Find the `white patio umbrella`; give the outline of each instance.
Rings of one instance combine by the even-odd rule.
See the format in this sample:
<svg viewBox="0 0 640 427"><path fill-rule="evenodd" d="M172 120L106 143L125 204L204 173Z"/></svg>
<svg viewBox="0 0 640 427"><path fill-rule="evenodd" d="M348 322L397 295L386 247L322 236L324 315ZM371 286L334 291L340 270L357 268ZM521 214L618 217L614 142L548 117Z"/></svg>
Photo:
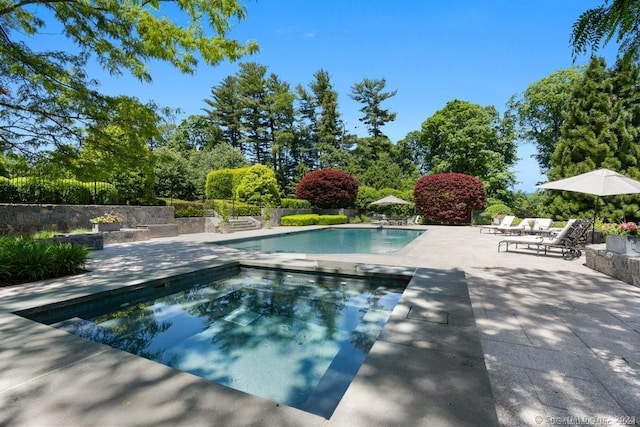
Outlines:
<svg viewBox="0 0 640 427"><path fill-rule="evenodd" d="M594 229L592 233L592 243L595 229L595 222L597 214L598 202L599 197L606 196L628 194L640 193L640 182L611 170L603 168L571 177L538 185L536 188L560 190L595 195L594 220Z"/></svg>
<svg viewBox="0 0 640 427"><path fill-rule="evenodd" d="M398 204L408 204L412 203L392 195L390 195L378 200L371 203L371 205L386 206Z"/></svg>

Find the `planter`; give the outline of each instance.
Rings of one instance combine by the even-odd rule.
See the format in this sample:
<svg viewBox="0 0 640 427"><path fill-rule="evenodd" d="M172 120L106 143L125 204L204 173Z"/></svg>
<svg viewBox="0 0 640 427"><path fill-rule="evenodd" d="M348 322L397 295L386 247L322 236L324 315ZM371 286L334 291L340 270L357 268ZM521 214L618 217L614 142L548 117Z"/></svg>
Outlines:
<svg viewBox="0 0 640 427"><path fill-rule="evenodd" d="M625 235L606 235L606 251L618 254L620 254L632 257L636 257L640 256L640 237Z"/></svg>
<svg viewBox="0 0 640 427"><path fill-rule="evenodd" d="M121 228L121 223L99 223L97 224L93 224L93 232L102 232L119 231Z"/></svg>

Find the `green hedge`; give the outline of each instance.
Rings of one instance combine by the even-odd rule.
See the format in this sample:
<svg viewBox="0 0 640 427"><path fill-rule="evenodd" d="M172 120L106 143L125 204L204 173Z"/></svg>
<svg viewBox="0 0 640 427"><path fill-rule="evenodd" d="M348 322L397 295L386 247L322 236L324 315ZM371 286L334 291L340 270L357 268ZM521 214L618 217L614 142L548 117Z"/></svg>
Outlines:
<svg viewBox="0 0 640 427"><path fill-rule="evenodd" d="M161 200L168 206L174 206L174 218L187 217L203 217L205 212L205 207L203 202L197 202L187 201L176 199L162 198Z"/></svg>
<svg viewBox="0 0 640 427"><path fill-rule="evenodd" d="M83 271L89 255L89 250L83 246L64 243L57 243L45 242L29 238L11 237L0 237L0 286L2 286L69 275Z"/></svg>
<svg viewBox="0 0 640 427"><path fill-rule="evenodd" d="M229 215L240 216L261 216L261 207L241 202L228 200L208 200L204 203L205 209L213 209L220 214L226 210Z"/></svg>
<svg viewBox="0 0 640 427"><path fill-rule="evenodd" d="M104 182L83 182L72 179L63 179L45 180L35 177L25 177L8 179L0 176L0 202L11 203L46 203L69 204L117 204L120 199L119 193L114 185Z"/></svg>
<svg viewBox="0 0 640 427"><path fill-rule="evenodd" d="M280 207L287 209L307 209L311 208L311 203L306 200L302 199L288 198L281 199Z"/></svg>
<svg viewBox="0 0 640 427"><path fill-rule="evenodd" d="M287 226L323 225L328 225L345 224L348 220L347 216L343 215L329 215L307 214L299 214L295 215L289 215L281 217L280 221L280 225Z"/></svg>
<svg viewBox="0 0 640 427"><path fill-rule="evenodd" d="M213 170L207 174L205 185L205 194L207 199L233 199L235 196L235 191L237 187L250 168L251 167L245 167L243 168L227 169Z"/></svg>

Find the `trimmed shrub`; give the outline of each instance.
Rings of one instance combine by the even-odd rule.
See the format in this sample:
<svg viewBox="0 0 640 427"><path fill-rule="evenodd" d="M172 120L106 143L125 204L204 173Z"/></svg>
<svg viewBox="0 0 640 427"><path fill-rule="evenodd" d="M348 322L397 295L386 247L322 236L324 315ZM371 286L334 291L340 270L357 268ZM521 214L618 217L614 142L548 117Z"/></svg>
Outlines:
<svg viewBox="0 0 640 427"><path fill-rule="evenodd" d="M331 225L344 224L348 222L348 219L346 215L329 215L307 214L298 214L294 215L289 215L281 217L280 221L280 225L287 226L323 225Z"/></svg>
<svg viewBox="0 0 640 427"><path fill-rule="evenodd" d="M89 250L83 246L64 243L54 243L19 237L0 237L0 286L3 286L32 281L58 277L82 272L89 255Z"/></svg>
<svg viewBox="0 0 640 427"><path fill-rule="evenodd" d="M273 170L261 164L257 164L250 167L235 190L237 200L260 206L280 206L280 194L276 176Z"/></svg>
<svg viewBox="0 0 640 427"><path fill-rule="evenodd" d="M471 212L486 207L486 191L482 182L473 176L457 173L441 173L432 175L423 176L416 184L414 188L414 201L419 214L434 221L447 224L469 224L471 220Z"/></svg>
<svg viewBox="0 0 640 427"><path fill-rule="evenodd" d="M317 224L320 225L329 225L346 224L348 221L348 217L345 215L319 215Z"/></svg>
<svg viewBox="0 0 640 427"><path fill-rule="evenodd" d="M296 226L313 225L317 224L319 216L318 214L298 214L296 215L289 215L281 217L280 221L280 225L287 226Z"/></svg>
<svg viewBox="0 0 640 427"><path fill-rule="evenodd" d="M245 174L249 171L250 167L243 167L245 168L223 169L210 171L207 175L205 185L205 195L207 199L234 199L235 197L236 189L242 180Z"/></svg>
<svg viewBox="0 0 640 427"><path fill-rule="evenodd" d="M209 200L204 203L206 209L213 209L220 214L225 211L230 215L237 216L261 216L261 208L258 206L247 204L242 202L227 200Z"/></svg>
<svg viewBox="0 0 640 427"><path fill-rule="evenodd" d="M280 204L280 208L291 209L307 209L311 207L311 204L306 200L302 199L282 198Z"/></svg>
<svg viewBox="0 0 640 427"><path fill-rule="evenodd" d="M159 199L169 206L174 206L174 218L185 217L200 217L204 216L204 204L201 202L193 202L175 199L162 198L164 199Z"/></svg>
<svg viewBox="0 0 640 427"><path fill-rule="evenodd" d="M311 172L305 175L298 184L296 188L296 198L308 200L312 205L322 209L341 208L348 208L353 207L358 193L358 181L352 176L342 171L334 169L324 169Z"/></svg>

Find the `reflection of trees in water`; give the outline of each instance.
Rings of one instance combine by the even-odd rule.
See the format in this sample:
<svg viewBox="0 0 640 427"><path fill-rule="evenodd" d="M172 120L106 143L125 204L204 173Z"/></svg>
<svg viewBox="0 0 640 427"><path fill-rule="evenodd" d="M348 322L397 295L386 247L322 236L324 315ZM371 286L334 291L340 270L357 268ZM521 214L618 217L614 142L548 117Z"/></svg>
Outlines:
<svg viewBox="0 0 640 427"><path fill-rule="evenodd" d="M216 332L211 338L211 343L232 361L234 351L240 348L254 348L261 345L283 343L295 339L302 345L320 344L324 340L340 340L345 317L354 310L358 310L357 325L352 324L349 329L356 327L345 340L352 346L366 353L370 350L384 321L379 321L377 315L368 320L365 316L369 310L383 310L388 313L390 309L380 302L387 292L383 287L373 291L367 281L336 276L293 275L281 273L271 274L268 278L258 277L224 280L205 285L199 285L178 293L165 296L154 301L127 307L112 314L96 318L97 323L109 321L103 327L93 328L88 338L154 360L162 360L162 350L151 352L147 351L154 339L172 326L172 320L157 320L168 305L178 305L185 314L199 318L204 326L209 325L216 328ZM174 357L164 362L173 367L179 361ZM323 328L321 337L314 324ZM293 348L288 344L281 346L283 350ZM230 315L240 318L228 317L226 321L220 320ZM264 320L255 317L264 316Z"/></svg>
<svg viewBox="0 0 640 427"><path fill-rule="evenodd" d="M157 335L168 330L173 323L169 321L157 321L150 312L148 303L140 303L123 309L108 315L104 315L94 319L98 326L90 329L83 328L79 330L77 334L84 338L103 343L115 348L152 359L157 358L161 352L150 353L146 350ZM107 325L103 326L98 324L110 321Z"/></svg>

